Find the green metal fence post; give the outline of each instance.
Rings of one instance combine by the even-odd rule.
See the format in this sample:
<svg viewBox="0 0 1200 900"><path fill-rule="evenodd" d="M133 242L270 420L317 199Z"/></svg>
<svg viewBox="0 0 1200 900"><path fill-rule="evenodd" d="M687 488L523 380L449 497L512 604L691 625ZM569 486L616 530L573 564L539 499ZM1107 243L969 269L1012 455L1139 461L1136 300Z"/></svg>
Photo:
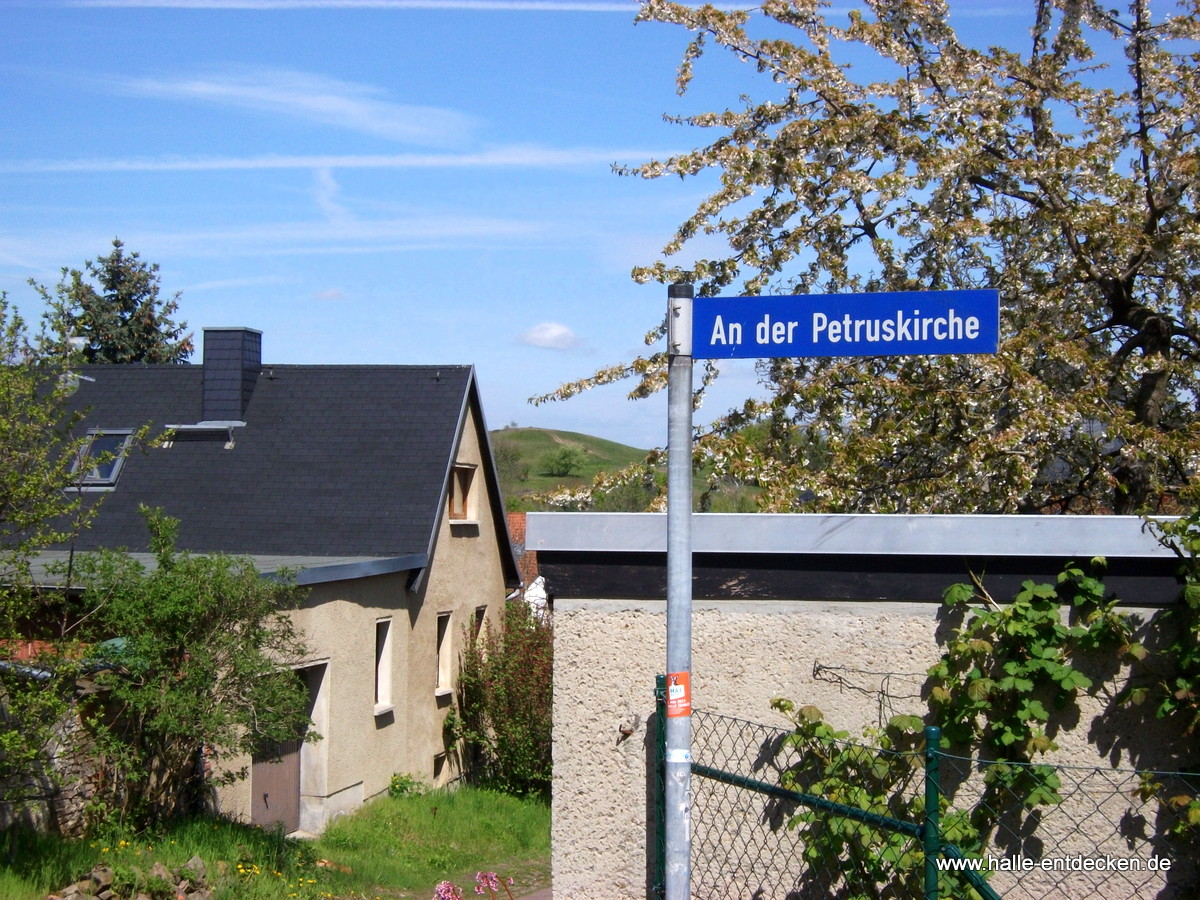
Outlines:
<svg viewBox="0 0 1200 900"><path fill-rule="evenodd" d="M654 799L655 821L654 862L652 893L656 898L665 896L666 859L665 832L666 826L665 783L666 731L665 721L666 711L666 674L656 675L654 692L656 713L655 751L654 758L654 775L655 795Z"/></svg>
<svg viewBox="0 0 1200 900"><path fill-rule="evenodd" d="M940 776L939 772L941 731L939 726L926 726L924 730L925 744L925 800L923 834L924 856L924 900L938 900L939 892L938 859L941 853L940 826Z"/></svg>

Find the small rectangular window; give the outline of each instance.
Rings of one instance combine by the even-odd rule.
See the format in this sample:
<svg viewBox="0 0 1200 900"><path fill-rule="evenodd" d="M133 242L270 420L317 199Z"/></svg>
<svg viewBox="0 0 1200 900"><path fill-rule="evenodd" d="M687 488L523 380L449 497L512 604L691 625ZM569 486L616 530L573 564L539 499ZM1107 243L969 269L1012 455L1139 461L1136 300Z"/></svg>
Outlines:
<svg viewBox="0 0 1200 900"><path fill-rule="evenodd" d="M375 676L374 709L376 715L380 715L393 709L391 693L392 653L391 619L376 621L375 632Z"/></svg>
<svg viewBox="0 0 1200 900"><path fill-rule="evenodd" d="M436 673L435 690L440 693L450 693L453 687L452 680L451 612L444 612L437 615L436 658Z"/></svg>
<svg viewBox="0 0 1200 900"><path fill-rule="evenodd" d="M483 632L486 618L487 606L481 606L476 608L475 612L474 627L474 632L473 637L477 640L480 638Z"/></svg>
<svg viewBox="0 0 1200 900"><path fill-rule="evenodd" d="M451 520L466 520L472 518L471 488L475 471L475 466L461 464L455 464L452 471L449 495L449 516Z"/></svg>
<svg viewBox="0 0 1200 900"><path fill-rule="evenodd" d="M87 441L80 450L72 471L78 478L77 485L82 489L93 489L110 488L115 485L120 474L132 436L132 430L91 429L87 435Z"/></svg>

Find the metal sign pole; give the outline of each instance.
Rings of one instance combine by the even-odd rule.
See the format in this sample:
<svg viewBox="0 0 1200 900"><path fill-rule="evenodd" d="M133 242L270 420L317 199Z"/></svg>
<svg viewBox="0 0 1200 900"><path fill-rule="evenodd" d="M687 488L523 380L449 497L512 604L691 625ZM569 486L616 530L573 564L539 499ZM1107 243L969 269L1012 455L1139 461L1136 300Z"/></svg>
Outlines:
<svg viewBox="0 0 1200 900"><path fill-rule="evenodd" d="M687 283L668 286L668 465L666 690L665 819L665 900L690 900L691 719L692 559L691 549L693 369L692 328L693 284Z"/></svg>
<svg viewBox="0 0 1200 900"><path fill-rule="evenodd" d="M975 290L695 299L693 283L668 286L668 472L666 693L665 716L664 826L665 900L690 900L691 803L692 473L693 358L830 357L997 353L999 338L999 292L993 289Z"/></svg>

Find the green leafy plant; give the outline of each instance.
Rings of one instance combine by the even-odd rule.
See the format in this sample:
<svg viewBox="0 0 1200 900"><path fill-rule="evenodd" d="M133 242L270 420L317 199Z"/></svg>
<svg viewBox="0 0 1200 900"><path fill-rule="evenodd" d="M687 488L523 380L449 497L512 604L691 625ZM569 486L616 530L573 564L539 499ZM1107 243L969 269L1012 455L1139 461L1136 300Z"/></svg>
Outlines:
<svg viewBox="0 0 1200 900"><path fill-rule="evenodd" d="M54 348L48 333L34 334L0 292L0 470L0 640L0 798L11 813L53 798L62 776L54 765L76 680L79 657L76 647L66 640L52 602L32 578L31 559L48 546L68 542L97 511L94 503L83 504L75 467L90 439L71 435L80 418L68 410L68 400L77 383L70 369L82 360L70 346Z"/></svg>
<svg viewBox="0 0 1200 900"><path fill-rule="evenodd" d="M1136 795L1143 801L1157 800L1171 810L1172 814L1167 831L1175 837L1194 839L1200 832L1200 800L1192 794L1185 792L1173 795L1164 795L1165 786L1155 772L1141 772Z"/></svg>
<svg viewBox="0 0 1200 900"><path fill-rule="evenodd" d="M1161 622L1171 628L1173 636L1163 655L1172 662L1171 671L1158 685L1157 712L1160 717L1181 721L1186 735L1192 735L1200 724L1200 510L1194 510L1174 520L1149 519L1149 526L1162 543L1174 551L1181 559L1180 574L1184 581L1181 602L1161 614Z"/></svg>
<svg viewBox="0 0 1200 900"><path fill-rule="evenodd" d="M924 742L923 723L918 717L902 715L891 718L883 729L864 729L862 744L849 742L849 732L838 730L826 722L820 709L811 705L797 708L792 701L777 697L770 706L788 717L795 727L782 746L794 749L799 761L783 772L780 783L787 789L813 795L881 817L915 823L924 818L924 796L920 787L923 769ZM923 896L923 846L911 835L833 813L803 808L789 820L789 827L797 829L803 840L808 880L841 880L846 900L874 900L882 896ZM939 800L941 839L969 852L978 849L981 837L966 813L951 810L944 798ZM942 873L945 896L971 896L954 873Z"/></svg>
<svg viewBox="0 0 1200 900"><path fill-rule="evenodd" d="M581 447L565 446L545 456L540 463L544 473L556 477L566 477L578 474L584 467L586 460L586 453Z"/></svg>
<svg viewBox="0 0 1200 900"><path fill-rule="evenodd" d="M1075 706L1081 693L1095 690L1095 667L1111 666L1114 677L1122 664L1137 666L1150 655L1134 637L1132 619L1117 609L1117 598L1108 595L1100 576L1106 561L1095 557L1087 568L1070 562L1052 583L1025 582L1011 602L997 603L979 578L947 588L944 603L963 618L927 675L926 688L931 719L942 727L943 746L964 745L992 758L983 771L984 790L970 809L954 810L941 800L941 838L968 855L982 855L1002 814L1060 804L1062 786L1056 767L1037 761L1055 748L1052 717ZM784 772L782 785L891 818L920 822L925 812L911 786L922 738L920 718L895 716L884 729L863 732L871 748L847 743L848 735L825 722L819 710L776 699L771 706L791 718L796 728L785 744L799 750L801 762ZM854 861L843 874L852 898L875 897L884 884L904 895L918 896L921 850L908 838L845 818L804 810L790 824L803 830L807 859L817 868L840 858ZM1172 621L1175 637L1166 652L1174 667L1158 686L1159 716L1177 716L1187 730L1199 722L1191 694L1200 687L1200 655L1195 655L1200 629L1196 628L1200 545L1200 514L1164 524L1185 556L1185 601L1157 622ZM1200 799L1185 791L1171 795L1154 774L1145 772L1137 792L1144 801L1155 797L1171 811L1160 826L1175 839L1193 840L1200 831Z"/></svg>
<svg viewBox="0 0 1200 900"><path fill-rule="evenodd" d="M1175 519L1149 519L1148 526L1161 543L1173 550L1181 561L1179 573L1184 583L1179 602L1156 617L1158 622L1172 636L1159 657L1166 665L1153 689L1141 687L1126 691L1125 698L1136 703L1154 697L1156 716L1180 723L1185 736L1194 736L1200 723L1200 510L1193 510ZM1186 791L1164 797L1156 775L1145 773L1141 788L1143 799L1155 795L1168 810L1169 832L1177 838L1195 843L1200 841L1200 797ZM1192 759L1191 765L1200 764L1200 760Z"/></svg>
<svg viewBox="0 0 1200 900"><path fill-rule="evenodd" d="M1076 665L1078 655L1102 648L1118 649L1125 658L1144 658L1145 650L1132 639L1132 629L1127 617L1116 610L1117 599L1106 597L1102 580L1072 562L1061 572L1055 584L1025 582L1013 601L1001 605L993 599L977 576L970 584L956 584L945 590L945 604L962 613L966 619L946 646L942 658L929 670L928 693L932 712L950 743L977 745L998 760L1024 764L1056 748L1047 728L1053 712L1073 703L1078 693L1093 688L1093 680ZM1014 793L1027 807L1060 802L1051 767L1019 765L989 768L989 789ZM1092 570L1104 569L1103 558L1092 559Z"/></svg>
<svg viewBox="0 0 1200 900"><path fill-rule="evenodd" d="M420 796L426 792L425 786L417 777L407 773L394 773L389 781L388 795L395 798L411 795Z"/></svg>
<svg viewBox="0 0 1200 900"><path fill-rule="evenodd" d="M515 795L549 796L551 778L553 630L549 616L535 613L522 599L509 600L498 629L487 628L478 638L468 633L463 654L458 692L459 712L447 724L452 739L463 741L466 768L472 781Z"/></svg>
<svg viewBox="0 0 1200 900"><path fill-rule="evenodd" d="M288 613L302 595L289 582L262 578L250 560L220 555L196 556L175 551L177 520L143 507L157 564L150 570L126 553L107 551L84 555L74 560L74 578L84 587L75 610L79 637L90 646L95 689L79 712L91 739L90 813L96 822L112 818L129 827L150 824L184 812L201 800L206 786L198 781L198 760L202 747L217 778L229 781L245 776L245 769L227 767L232 758L243 758L304 733L309 741L306 693L286 664L302 657L305 647Z"/></svg>

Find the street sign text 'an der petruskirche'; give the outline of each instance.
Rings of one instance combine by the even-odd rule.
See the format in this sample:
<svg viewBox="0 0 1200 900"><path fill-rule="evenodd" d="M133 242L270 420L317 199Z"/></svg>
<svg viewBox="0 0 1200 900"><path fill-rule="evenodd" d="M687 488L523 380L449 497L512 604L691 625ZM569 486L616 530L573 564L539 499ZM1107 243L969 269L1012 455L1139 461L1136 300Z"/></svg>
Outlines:
<svg viewBox="0 0 1200 900"><path fill-rule="evenodd" d="M995 289L749 297L697 297L692 304L692 354L694 358L835 357L996 353L998 342L999 297Z"/></svg>

